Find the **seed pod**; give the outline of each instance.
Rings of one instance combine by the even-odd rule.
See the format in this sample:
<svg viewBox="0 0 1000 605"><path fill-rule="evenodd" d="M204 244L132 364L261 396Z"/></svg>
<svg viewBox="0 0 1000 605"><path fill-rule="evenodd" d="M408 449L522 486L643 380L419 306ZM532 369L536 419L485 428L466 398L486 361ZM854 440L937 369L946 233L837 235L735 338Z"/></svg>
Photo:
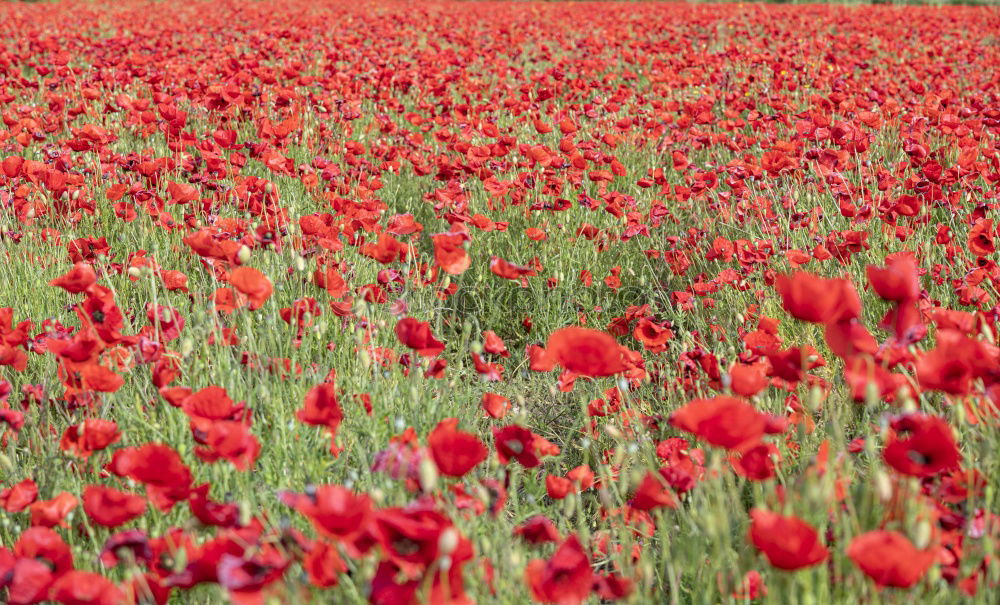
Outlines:
<svg viewBox="0 0 1000 605"><path fill-rule="evenodd" d="M913 539L913 543L918 549L923 550L929 546L932 536L932 528L930 523L925 519L918 523L915 529Z"/></svg>
<svg viewBox="0 0 1000 605"><path fill-rule="evenodd" d="M882 502L887 502L891 500L894 490L892 481L888 474L881 470L877 470L874 476L874 481L877 494L879 498Z"/></svg>
<svg viewBox="0 0 1000 605"><path fill-rule="evenodd" d="M459 540L459 535L457 530L453 527L449 527L442 532L439 538L438 550L444 556L450 555L457 548Z"/></svg>
<svg viewBox="0 0 1000 605"><path fill-rule="evenodd" d="M438 478L438 471L434 462L428 458L424 458L419 462L418 472L421 487L425 493L431 493L436 489Z"/></svg>

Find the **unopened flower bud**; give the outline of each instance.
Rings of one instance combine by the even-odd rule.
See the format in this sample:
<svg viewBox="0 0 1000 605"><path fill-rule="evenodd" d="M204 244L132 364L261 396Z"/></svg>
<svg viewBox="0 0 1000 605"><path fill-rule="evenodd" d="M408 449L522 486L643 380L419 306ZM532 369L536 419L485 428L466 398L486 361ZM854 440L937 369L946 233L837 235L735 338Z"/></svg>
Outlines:
<svg viewBox="0 0 1000 605"><path fill-rule="evenodd" d="M251 251L245 244L239 248L237 255L237 259L241 265L245 265L250 259L251 255Z"/></svg>
<svg viewBox="0 0 1000 605"><path fill-rule="evenodd" d="M457 548L459 540L459 533L455 528L450 527L441 532L439 539L438 548L441 555L446 556L451 554Z"/></svg>
<svg viewBox="0 0 1000 605"><path fill-rule="evenodd" d="M878 470L874 476L874 481L877 494L879 498L882 502L887 502L892 498L893 492L893 487L891 479L888 474L881 470Z"/></svg>

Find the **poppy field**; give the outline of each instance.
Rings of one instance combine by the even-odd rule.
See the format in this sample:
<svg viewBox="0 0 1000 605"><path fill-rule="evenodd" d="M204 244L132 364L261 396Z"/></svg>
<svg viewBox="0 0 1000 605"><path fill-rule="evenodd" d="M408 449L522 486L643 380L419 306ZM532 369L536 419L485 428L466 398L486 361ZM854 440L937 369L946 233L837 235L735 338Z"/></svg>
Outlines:
<svg viewBox="0 0 1000 605"><path fill-rule="evenodd" d="M734 4L265 1L147 2L0 4L0 602L13 605L370 603L379 605L501 603L995 603L1000 601L1000 293L998 187L1000 180L1000 13L989 8Z"/></svg>

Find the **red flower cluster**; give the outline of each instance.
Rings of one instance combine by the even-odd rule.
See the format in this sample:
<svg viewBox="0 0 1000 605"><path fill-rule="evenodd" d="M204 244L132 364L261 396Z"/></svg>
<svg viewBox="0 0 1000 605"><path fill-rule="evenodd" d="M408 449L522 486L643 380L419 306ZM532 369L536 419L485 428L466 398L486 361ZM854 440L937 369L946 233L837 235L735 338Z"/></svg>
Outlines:
<svg viewBox="0 0 1000 605"><path fill-rule="evenodd" d="M0 5L0 31L11 41L0 54L0 603L163 603L224 596L236 604L367 601L381 605L616 601L750 600L810 589L837 602L869 602L887 587L916 600L997 592L997 428L1000 424L1000 273L997 257L1000 162L999 16L985 9L868 7L674 4L478 3L361 4L341 1L124 2Z"/></svg>

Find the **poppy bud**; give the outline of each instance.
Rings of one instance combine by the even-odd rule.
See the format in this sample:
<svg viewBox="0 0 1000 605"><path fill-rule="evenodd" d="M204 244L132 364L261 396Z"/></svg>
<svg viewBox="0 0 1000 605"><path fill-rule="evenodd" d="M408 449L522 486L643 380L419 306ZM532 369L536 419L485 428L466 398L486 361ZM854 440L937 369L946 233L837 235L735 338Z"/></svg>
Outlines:
<svg viewBox="0 0 1000 605"><path fill-rule="evenodd" d="M865 402L867 406L872 407L876 406L880 400L880 390L878 385L873 381L869 381L865 386Z"/></svg>
<svg viewBox="0 0 1000 605"><path fill-rule="evenodd" d="M809 411L817 411L821 407L822 401L822 388L815 384L810 391L808 402L809 402Z"/></svg>
<svg viewBox="0 0 1000 605"><path fill-rule="evenodd" d="M181 343L180 352L182 357L187 357L192 353L194 346L193 340L189 337L185 337Z"/></svg>
<svg viewBox="0 0 1000 605"><path fill-rule="evenodd" d="M478 355L482 354L483 350L483 345L480 341L475 341L470 344L470 348L471 352Z"/></svg>
<svg viewBox="0 0 1000 605"><path fill-rule="evenodd" d="M511 567L520 567L521 563L522 563L520 551L515 549L511 549L508 554L509 563Z"/></svg>
<svg viewBox="0 0 1000 605"><path fill-rule="evenodd" d="M244 500L240 502L239 506L240 510L240 520L239 522L241 527L247 526L251 521L253 517L252 506L249 502Z"/></svg>
<svg viewBox="0 0 1000 605"><path fill-rule="evenodd" d="M563 499L564 513L565 518L571 518L575 511L576 499L572 493Z"/></svg>
<svg viewBox="0 0 1000 605"><path fill-rule="evenodd" d="M138 279L142 274L138 267L130 267L127 272L130 277L134 279Z"/></svg>
<svg viewBox="0 0 1000 605"><path fill-rule="evenodd" d="M237 259L241 265L245 265L250 259L251 255L251 251L246 245L242 245L237 253Z"/></svg>
<svg viewBox="0 0 1000 605"><path fill-rule="evenodd" d="M929 546L932 536L932 528L930 523L925 519L919 522L916 526L913 539L913 543L916 548L920 550L924 550Z"/></svg>
<svg viewBox="0 0 1000 605"><path fill-rule="evenodd" d="M459 540L459 535L457 530L453 527L449 527L442 532L439 538L438 549L442 556L448 556L457 548Z"/></svg>
<svg viewBox="0 0 1000 605"><path fill-rule="evenodd" d="M878 470L874 476L875 487L879 498L882 502L887 502L892 498L893 490L892 482L888 474L881 470Z"/></svg>
<svg viewBox="0 0 1000 605"><path fill-rule="evenodd" d="M306 263L305 259L301 256L296 255L295 260L295 267L298 272L304 272L306 268Z"/></svg>
<svg viewBox="0 0 1000 605"><path fill-rule="evenodd" d="M6 471L11 473L14 472L14 467L11 460L8 456L1 452L0 453L0 464Z"/></svg>
<svg viewBox="0 0 1000 605"><path fill-rule="evenodd" d="M432 493L436 487L438 476L438 471L436 466L432 459L428 458L424 458L420 461L418 469L420 484L425 493Z"/></svg>
<svg viewBox="0 0 1000 605"><path fill-rule="evenodd" d="M614 508L614 502L612 498L608 489L602 485L602 487L598 489L598 497L601 502L601 507L607 510L610 510Z"/></svg>

